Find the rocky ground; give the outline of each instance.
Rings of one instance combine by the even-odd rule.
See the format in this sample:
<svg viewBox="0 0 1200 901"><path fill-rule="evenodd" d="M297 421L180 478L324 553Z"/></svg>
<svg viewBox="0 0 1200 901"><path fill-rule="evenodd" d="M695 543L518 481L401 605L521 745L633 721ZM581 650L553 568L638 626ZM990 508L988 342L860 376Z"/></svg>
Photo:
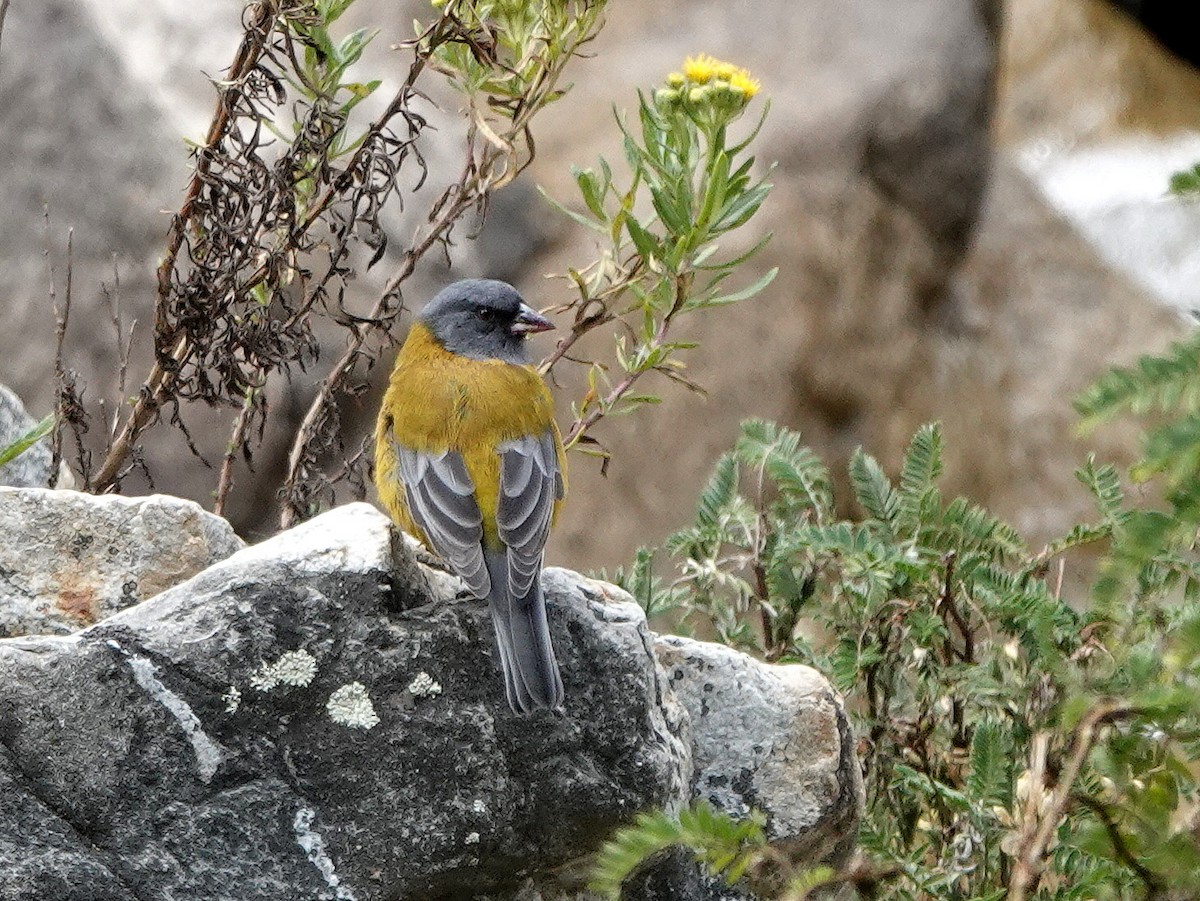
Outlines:
<svg viewBox="0 0 1200 901"><path fill-rule="evenodd" d="M618 588L556 568L542 576L568 698L564 710L521 717L508 710L484 604L461 596L459 580L418 561L414 548L374 507L352 503L253 547L209 542L213 564L136 606L115 579L95 579L103 610L126 607L83 630L61 635L75 620L49 602L40 625L25 617L27 635L0 639L0 894L2 901L94 901L183 898L199 901L291 901L300 897L357 901L467 897L550 899L582 897L590 853L640 810L677 808L699 797L740 818L754 808L767 814L769 835L803 862L844 861L854 845L862 801L861 775L842 702L819 674L803 666L767 666L726 648L650 632L640 608ZM0 487L0 546L28 546L32 536L91 535L128 513L130 500ZM194 541L194 504L161 496L140 502L161 512L137 559L122 558L126 583L143 584L185 576L164 566L165 550ZM677 856L631 880L626 898L708 899L734 896ZM45 590L0 564L0 608Z"/></svg>

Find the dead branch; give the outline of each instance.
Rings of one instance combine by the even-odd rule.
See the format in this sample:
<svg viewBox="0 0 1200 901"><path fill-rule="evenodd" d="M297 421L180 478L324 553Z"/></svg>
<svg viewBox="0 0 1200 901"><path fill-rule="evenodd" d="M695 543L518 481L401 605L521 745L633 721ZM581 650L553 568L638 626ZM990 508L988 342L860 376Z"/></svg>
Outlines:
<svg viewBox="0 0 1200 901"><path fill-rule="evenodd" d="M229 76L220 89L217 105L204 145L197 153L197 162L179 213L173 218L164 257L157 270L158 293L156 304L156 360L139 393L138 399L108 451L94 480L93 489L99 493L116 488L125 461L143 430L157 418L160 405L185 361L194 350L187 333L180 334L168 324L167 309L171 301L175 266L199 196L218 146L228 133L232 122L233 99L241 90L243 82L258 65L279 12L280 0L259 0L247 11L245 31L229 71Z"/></svg>

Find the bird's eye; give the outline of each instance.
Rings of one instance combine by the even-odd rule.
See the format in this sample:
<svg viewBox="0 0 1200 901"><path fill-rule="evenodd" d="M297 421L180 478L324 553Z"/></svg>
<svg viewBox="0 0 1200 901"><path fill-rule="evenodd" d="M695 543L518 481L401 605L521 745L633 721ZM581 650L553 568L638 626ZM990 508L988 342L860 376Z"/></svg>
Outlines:
<svg viewBox="0 0 1200 901"><path fill-rule="evenodd" d="M478 318L485 322L489 322L493 320L495 314L493 310L485 307L486 308L480 308L475 311Z"/></svg>

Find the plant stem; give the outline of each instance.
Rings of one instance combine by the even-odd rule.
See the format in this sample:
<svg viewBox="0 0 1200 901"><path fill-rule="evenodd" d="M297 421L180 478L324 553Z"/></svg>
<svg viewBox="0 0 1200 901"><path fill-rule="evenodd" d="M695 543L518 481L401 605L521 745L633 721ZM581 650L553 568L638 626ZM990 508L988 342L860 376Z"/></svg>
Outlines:
<svg viewBox="0 0 1200 901"><path fill-rule="evenodd" d="M1050 841L1059 826L1067 805L1074 793L1074 786L1096 741L1100 727L1115 720L1133 715L1136 711L1129 707L1111 702L1101 702L1094 706L1075 728L1070 759L1060 775L1045 810L1040 812L1040 797L1044 789L1047 736L1040 732L1034 739L1034 760L1031 768L1030 793L1023 816L1020 841L1008 887L1008 901L1023 901L1035 887L1045 866L1045 859Z"/></svg>
<svg viewBox="0 0 1200 901"><path fill-rule="evenodd" d="M157 269L156 340L158 356L139 392L138 399L119 433L114 439L92 484L92 490L101 493L113 490L119 480L124 463L141 433L157 418L159 407L169 392L178 373L194 349L186 332L175 337L165 318L172 291L174 269L197 200L214 157L213 151L225 137L232 122L233 93L258 65L279 12L279 0L259 0L248 15L245 33L234 58L227 81L220 94L204 145L197 153L197 162L179 213L173 218L164 257ZM168 344L172 347L165 357L160 350ZM164 359L170 360L170 366L164 366Z"/></svg>
<svg viewBox="0 0 1200 901"><path fill-rule="evenodd" d="M233 469L238 449L242 447L256 406L257 388L247 388L222 464L214 501L213 512L219 516L224 516L225 504L233 482Z"/></svg>
<svg viewBox="0 0 1200 901"><path fill-rule="evenodd" d="M576 419L564 439L564 448L568 450L580 441L591 427L607 414L648 369L640 369L629 373L600 401L586 415ZM660 322L649 345L650 348L660 347L666 339L672 321L687 299L692 279L692 274L686 272L675 275L675 287L672 305Z"/></svg>

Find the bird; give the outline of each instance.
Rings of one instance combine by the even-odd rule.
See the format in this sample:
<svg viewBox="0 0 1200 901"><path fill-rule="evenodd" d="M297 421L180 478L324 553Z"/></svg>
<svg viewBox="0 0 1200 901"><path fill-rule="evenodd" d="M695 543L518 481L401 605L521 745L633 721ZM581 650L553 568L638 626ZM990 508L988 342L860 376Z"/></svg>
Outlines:
<svg viewBox="0 0 1200 901"><path fill-rule="evenodd" d="M555 328L551 322L528 305L514 287L496 279L467 279L446 286L418 313L397 356L377 419L374 476L380 499L391 518L441 557L466 584L471 594L489 605L509 706L519 714L562 707L565 691L551 639L540 578L546 541L566 492L565 456L551 393L529 357L527 336Z"/></svg>

